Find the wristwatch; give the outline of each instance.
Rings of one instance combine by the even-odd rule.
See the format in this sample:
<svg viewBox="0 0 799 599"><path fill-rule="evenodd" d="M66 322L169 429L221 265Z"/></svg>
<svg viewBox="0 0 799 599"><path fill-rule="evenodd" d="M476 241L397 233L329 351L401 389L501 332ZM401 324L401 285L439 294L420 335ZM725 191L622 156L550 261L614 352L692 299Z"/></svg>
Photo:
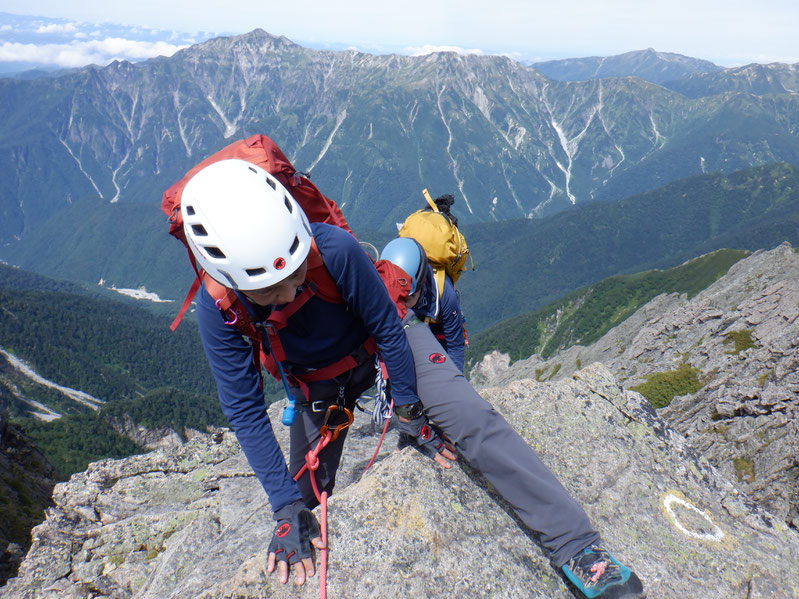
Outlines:
<svg viewBox="0 0 799 599"><path fill-rule="evenodd" d="M424 407L421 401L417 401L413 403L396 406L394 410L397 416L410 420L416 419L424 413Z"/></svg>

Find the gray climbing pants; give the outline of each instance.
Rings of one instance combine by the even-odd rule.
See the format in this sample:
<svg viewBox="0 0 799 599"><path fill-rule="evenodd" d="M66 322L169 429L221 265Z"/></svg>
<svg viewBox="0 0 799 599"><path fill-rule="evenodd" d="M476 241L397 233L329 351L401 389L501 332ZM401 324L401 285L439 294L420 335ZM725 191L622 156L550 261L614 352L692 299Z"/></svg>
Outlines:
<svg viewBox="0 0 799 599"><path fill-rule="evenodd" d="M430 420L440 427L471 466L478 470L513 508L519 517L539 538L556 567L560 567L588 545L600 542L600 536L593 528L583 509L569 494L533 450L492 406L479 395L447 355L426 324L406 317L404 324L416 368L418 394Z"/></svg>

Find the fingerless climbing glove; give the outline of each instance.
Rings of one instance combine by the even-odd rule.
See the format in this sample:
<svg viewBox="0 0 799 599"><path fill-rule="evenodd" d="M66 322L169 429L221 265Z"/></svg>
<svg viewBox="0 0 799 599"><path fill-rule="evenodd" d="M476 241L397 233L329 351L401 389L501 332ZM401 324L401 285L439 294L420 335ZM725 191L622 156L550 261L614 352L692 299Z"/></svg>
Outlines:
<svg viewBox="0 0 799 599"><path fill-rule="evenodd" d="M402 441L412 445L422 453L427 456L433 458L437 453L441 453L446 447L441 437L440 431L434 426L430 424L426 415L423 412L406 422L398 418L397 430L400 434ZM397 410L398 416L402 414Z"/></svg>
<svg viewBox="0 0 799 599"><path fill-rule="evenodd" d="M275 553L277 561L287 561L289 565L298 562L305 558L313 557L313 546L310 540L320 536L320 528L315 515L299 500L278 510L274 515L277 522L268 550L269 553Z"/></svg>

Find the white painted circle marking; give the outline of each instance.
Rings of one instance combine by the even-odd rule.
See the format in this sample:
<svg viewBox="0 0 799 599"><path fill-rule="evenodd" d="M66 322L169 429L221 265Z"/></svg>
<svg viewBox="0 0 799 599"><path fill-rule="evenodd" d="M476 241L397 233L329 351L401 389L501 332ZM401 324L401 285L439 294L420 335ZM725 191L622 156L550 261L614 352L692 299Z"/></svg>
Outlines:
<svg viewBox="0 0 799 599"><path fill-rule="evenodd" d="M719 542L724 538L725 534L723 530L713 522L712 518L705 511L701 510L686 500L672 493L667 493L663 500L663 505L668 515L677 529L686 535L693 538L709 541ZM713 533L693 531L688 528L679 520L673 508L674 503L692 511L698 514L709 523L713 530Z"/></svg>

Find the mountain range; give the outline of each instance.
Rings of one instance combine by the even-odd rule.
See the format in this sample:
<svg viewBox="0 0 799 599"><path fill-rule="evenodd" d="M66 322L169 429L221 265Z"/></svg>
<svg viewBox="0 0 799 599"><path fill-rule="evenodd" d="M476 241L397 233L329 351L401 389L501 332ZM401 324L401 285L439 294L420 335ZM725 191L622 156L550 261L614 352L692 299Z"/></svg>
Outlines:
<svg viewBox="0 0 799 599"><path fill-rule="evenodd" d="M504 57L438 53L419 58L310 50L259 30L243 36L213 39L166 58L83 69L48 78L0 82L0 257L31 270L81 282L81 286L43 279L0 264L0 432L12 451L21 446L33 460L4 460L24 471L42 467L29 486L2 495L6 505L28 498L32 509L16 514L27 527L47 499L40 490L95 458L142 452L148 433L170 431L179 437L221 418L191 318L172 336L163 315L108 302L101 286L145 287L170 299L180 298L192 276L182 247L168 236L159 206L160 192L206 155L237 138L265 132L340 206L360 237L380 247L395 234L394 224L421 205L420 189L457 194L457 211L478 266L458 281L470 332L480 332L498 321L530 310L607 276L670 266L722 247L756 250L788 240L799 244L799 105L796 65L754 65L733 69L654 51L529 68ZM624 391L615 407L596 411L596 423L618 418L633 404L640 422L652 424L643 452L669 438L642 403ZM628 302L604 302L596 337L627 316L650 291L635 288ZM579 327L570 325L549 337L548 353L587 339ZM743 252L716 255L703 275L715 277ZM584 391L599 396L617 383L600 371ZM591 302L578 292L554 309L557 317ZM75 402L63 392L66 385L97 400L91 407ZM93 566L75 563L74 584L93 579ZM21 371L21 361L61 386L55 388ZM31 417L43 405L54 421L38 422ZM129 555L113 554L102 568L121 565ZM667 281L677 291L695 291L685 280ZM20 526L0 530L3 539L19 538ZM555 378L554 361L535 379ZM656 487L665 493L671 476L665 474ZM163 552L171 532L151 551ZM633 286L656 276L631 277ZM239 477L237 467L219 477ZM590 482L583 495L596 496ZM692 483L692 492L711 497ZM519 320L503 324L520 330ZM571 403L583 406L580 392Z"/></svg>
<svg viewBox="0 0 799 599"><path fill-rule="evenodd" d="M421 188L457 194L465 223L547 215L590 200L619 199L692 175L714 171L728 172L770 162L799 163L799 142L796 135L799 98L788 90L759 96L760 88L734 92L690 92L696 99L635 77L557 81L507 58L439 53L418 57L310 50L260 30L241 36L211 39L170 56L137 63L116 62L104 68L88 67L59 77L30 80L0 79L0 240L8 242L27 236L73 202L85 199L98 203L139 202L156 207L162 191L202 158L236 138L265 132L276 140L300 170L310 172L319 187L338 202L354 227L388 231L418 205ZM691 77L691 84L722 88L721 82L738 75L723 70ZM765 72L786 71L786 65L760 65Z"/></svg>
<svg viewBox="0 0 799 599"><path fill-rule="evenodd" d="M723 70L723 68L709 61L689 57L678 54L658 51L650 48L644 50L629 52L614 56L604 57L595 56L591 57L573 58L529 63L532 67L549 77L562 81L576 81L601 78L634 76L655 83L663 85L696 73L710 73Z"/></svg>

